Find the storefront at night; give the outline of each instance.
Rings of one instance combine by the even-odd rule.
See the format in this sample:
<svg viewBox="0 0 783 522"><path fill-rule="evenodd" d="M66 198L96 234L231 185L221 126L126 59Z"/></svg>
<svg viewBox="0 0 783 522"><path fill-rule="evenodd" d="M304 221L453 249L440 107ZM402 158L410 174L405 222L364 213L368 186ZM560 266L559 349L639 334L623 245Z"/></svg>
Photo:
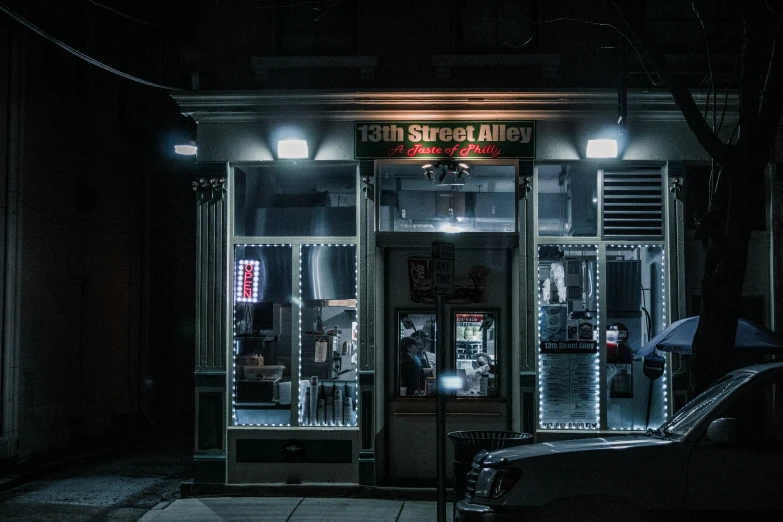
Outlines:
<svg viewBox="0 0 783 522"><path fill-rule="evenodd" d="M392 486L433 486L435 479L435 397L439 371L450 370L461 382L447 406L446 430L504 430L532 433L537 441L645 430L660 423L673 411L679 363L668 353L645 360L634 353L672 321L685 316L683 200L683 163L708 161L671 100L664 94L628 93L629 106L645 108L632 116L624 133L617 135L617 92L271 94L267 93L173 93L182 111L198 121L198 162L216 164L222 175L197 183L198 245L195 464L195 484L339 483ZM445 299L445 324L439 324L434 307L432 242L453 243L454 296ZM585 148L591 139L616 139L617 149L589 159ZM445 342L445 361L433 359L437 340Z"/></svg>

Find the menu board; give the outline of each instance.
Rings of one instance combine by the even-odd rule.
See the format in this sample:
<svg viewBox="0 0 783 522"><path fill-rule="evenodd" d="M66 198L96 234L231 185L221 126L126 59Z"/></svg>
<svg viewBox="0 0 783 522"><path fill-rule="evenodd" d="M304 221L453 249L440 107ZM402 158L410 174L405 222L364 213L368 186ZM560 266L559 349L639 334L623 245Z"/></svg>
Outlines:
<svg viewBox="0 0 783 522"><path fill-rule="evenodd" d="M596 375L597 354L581 353L577 354L540 354L540 373L539 382L541 390L540 424L543 429L597 429L599 425L599 394Z"/></svg>

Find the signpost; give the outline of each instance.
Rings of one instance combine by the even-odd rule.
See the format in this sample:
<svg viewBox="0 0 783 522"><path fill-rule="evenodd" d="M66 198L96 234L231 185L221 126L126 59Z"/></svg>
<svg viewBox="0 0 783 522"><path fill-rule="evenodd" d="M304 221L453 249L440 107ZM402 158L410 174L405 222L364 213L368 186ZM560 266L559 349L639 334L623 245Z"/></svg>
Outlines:
<svg viewBox="0 0 783 522"><path fill-rule="evenodd" d="M452 243L438 242L432 242L432 268L433 272L432 277L432 291L435 296L450 296L454 295L454 246Z"/></svg>
<svg viewBox="0 0 783 522"><path fill-rule="evenodd" d="M440 332L436 339L437 383L436 417L436 427L437 503L437 522L446 522L445 476L446 472L446 436L445 421L446 391L442 384L442 376L453 370L447 360L444 336ZM441 332L448 328L443 311L443 304L442 297L454 295L454 244L437 241L432 243L432 291L436 298L436 322Z"/></svg>

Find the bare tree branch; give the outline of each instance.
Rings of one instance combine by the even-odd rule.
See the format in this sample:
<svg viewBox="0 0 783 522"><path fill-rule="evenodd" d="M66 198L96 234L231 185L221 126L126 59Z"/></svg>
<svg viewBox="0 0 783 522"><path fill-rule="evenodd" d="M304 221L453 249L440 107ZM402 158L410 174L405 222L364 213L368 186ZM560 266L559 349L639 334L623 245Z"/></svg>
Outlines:
<svg viewBox="0 0 783 522"><path fill-rule="evenodd" d="M759 112L761 120L762 131L767 135L774 136L778 127L783 107L783 62L778 44L778 38L781 36L780 31L780 23L779 19L776 24L772 50L769 62L765 84L761 96L760 108Z"/></svg>
<svg viewBox="0 0 783 522"><path fill-rule="evenodd" d="M690 91L682 80L675 72L663 54L646 39L644 28L624 16L624 10L617 1L612 0L611 3L615 10L634 36L642 53L654 66L672 95L675 103L681 110L689 127L706 152L720 164L726 164L734 159L730 146L721 142L705 120Z"/></svg>
<svg viewBox="0 0 783 522"><path fill-rule="evenodd" d="M705 114L705 119L708 112L711 98L713 107L712 116L713 122L712 129L714 134L717 134L717 125L716 120L717 116L716 109L716 94L710 47L704 22L698 9L695 2L691 1L691 7L701 28L704 40L709 77L709 92L706 105Z"/></svg>
<svg viewBox="0 0 783 522"><path fill-rule="evenodd" d="M760 6L746 0L741 3L744 31L744 40L742 54L742 61L740 85L740 119L742 123L740 138L745 134L744 130L758 129L759 117L759 106L761 91L761 63L765 58L763 54L763 40L759 15L764 12L758 13Z"/></svg>

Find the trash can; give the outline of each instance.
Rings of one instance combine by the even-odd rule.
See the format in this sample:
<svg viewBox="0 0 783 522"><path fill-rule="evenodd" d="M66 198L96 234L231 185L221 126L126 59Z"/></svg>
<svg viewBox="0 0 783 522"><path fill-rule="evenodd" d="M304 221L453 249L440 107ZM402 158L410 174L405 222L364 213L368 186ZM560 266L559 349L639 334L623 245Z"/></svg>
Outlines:
<svg viewBox="0 0 783 522"><path fill-rule="evenodd" d="M454 445L454 457L453 462L455 503L465 498L467 486L467 476L471 469L473 459L476 454L482 450L490 451L512 447L531 443L534 435L527 433L500 431L456 431L448 434Z"/></svg>

